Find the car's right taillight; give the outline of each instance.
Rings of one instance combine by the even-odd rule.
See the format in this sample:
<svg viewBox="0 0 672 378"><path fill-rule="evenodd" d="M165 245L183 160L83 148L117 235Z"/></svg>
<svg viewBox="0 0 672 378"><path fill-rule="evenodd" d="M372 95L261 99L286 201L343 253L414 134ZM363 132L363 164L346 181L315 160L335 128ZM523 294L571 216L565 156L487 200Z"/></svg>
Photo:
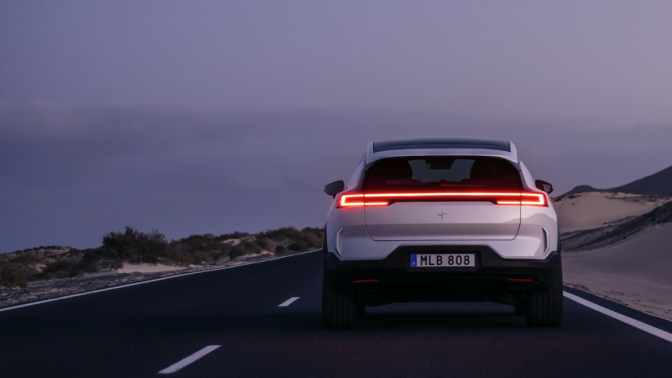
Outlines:
<svg viewBox="0 0 672 378"><path fill-rule="evenodd" d="M540 206L547 207L548 205L545 194L541 193L531 192L521 192L519 199L510 198L495 201L499 205L510 205L533 206Z"/></svg>

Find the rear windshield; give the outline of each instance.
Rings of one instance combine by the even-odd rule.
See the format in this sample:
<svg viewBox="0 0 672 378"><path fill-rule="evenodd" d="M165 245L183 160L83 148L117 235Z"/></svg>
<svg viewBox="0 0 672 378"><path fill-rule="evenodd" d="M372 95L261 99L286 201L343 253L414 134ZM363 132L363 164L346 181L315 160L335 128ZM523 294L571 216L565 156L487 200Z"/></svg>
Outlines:
<svg viewBox="0 0 672 378"><path fill-rule="evenodd" d="M522 185L519 172L511 163L503 159L488 157L432 156L389 158L378 161L367 171L364 184L364 190L368 192L395 191L417 191L438 190L442 191L453 190L457 191L492 190L522 190Z"/></svg>

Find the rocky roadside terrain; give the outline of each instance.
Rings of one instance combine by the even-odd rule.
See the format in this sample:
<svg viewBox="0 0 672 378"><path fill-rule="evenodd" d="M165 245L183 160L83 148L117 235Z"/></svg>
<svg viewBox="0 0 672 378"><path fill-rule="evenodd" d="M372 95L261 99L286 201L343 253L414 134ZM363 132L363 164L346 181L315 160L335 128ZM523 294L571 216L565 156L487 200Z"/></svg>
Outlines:
<svg viewBox="0 0 672 378"><path fill-rule="evenodd" d="M182 239L168 241L159 231L141 232L128 227L122 232L113 232L103 235L103 246L81 250L65 246L44 246L0 255L0 308L9 306L95 290L142 281L257 262L321 248L323 243L323 229L308 227L300 230L292 227L286 227L254 234L238 232L216 236L211 234L190 236Z"/></svg>
<svg viewBox="0 0 672 378"><path fill-rule="evenodd" d="M184 267L178 270L174 270L155 272L145 272L123 273L116 271L110 271L90 273L86 273L69 278L30 281L26 287L0 288L0 309L13 306L98 290L139 282L199 272L243 265L280 258L303 252L288 251L282 254L278 254L265 252L258 254L242 256L231 259L194 266Z"/></svg>

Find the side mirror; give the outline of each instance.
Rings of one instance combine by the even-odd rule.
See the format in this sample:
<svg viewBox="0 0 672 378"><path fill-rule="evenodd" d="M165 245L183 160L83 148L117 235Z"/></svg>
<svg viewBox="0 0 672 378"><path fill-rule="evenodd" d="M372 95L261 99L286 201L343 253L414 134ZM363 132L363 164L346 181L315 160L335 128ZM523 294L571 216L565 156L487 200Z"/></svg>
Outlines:
<svg viewBox="0 0 672 378"><path fill-rule="evenodd" d="M536 188L550 194L553 192L553 188L552 184L542 180L536 180L535 183Z"/></svg>
<svg viewBox="0 0 672 378"><path fill-rule="evenodd" d="M339 181L335 181L325 186L324 191L324 192L333 197L337 194L343 191L344 191L345 187L344 181L340 180Z"/></svg>

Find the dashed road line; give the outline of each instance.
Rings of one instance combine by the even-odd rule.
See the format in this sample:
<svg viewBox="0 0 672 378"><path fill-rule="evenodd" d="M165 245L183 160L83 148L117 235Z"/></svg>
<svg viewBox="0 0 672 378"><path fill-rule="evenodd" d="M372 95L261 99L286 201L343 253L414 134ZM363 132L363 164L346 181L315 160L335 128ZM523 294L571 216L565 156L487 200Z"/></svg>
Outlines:
<svg viewBox="0 0 672 378"><path fill-rule="evenodd" d="M158 374L171 374L176 372L191 364L206 355L220 347L220 345L212 345L204 348L185 358L163 370L159 371Z"/></svg>
<svg viewBox="0 0 672 378"><path fill-rule="evenodd" d="M659 337L667 341L672 342L672 334L626 316L593 303L580 297L567 292L563 292L565 297L585 306L609 316L655 336Z"/></svg>
<svg viewBox="0 0 672 378"><path fill-rule="evenodd" d="M286 307L288 306L300 298L301 297L293 297L285 301L279 305L277 306L280 307Z"/></svg>

